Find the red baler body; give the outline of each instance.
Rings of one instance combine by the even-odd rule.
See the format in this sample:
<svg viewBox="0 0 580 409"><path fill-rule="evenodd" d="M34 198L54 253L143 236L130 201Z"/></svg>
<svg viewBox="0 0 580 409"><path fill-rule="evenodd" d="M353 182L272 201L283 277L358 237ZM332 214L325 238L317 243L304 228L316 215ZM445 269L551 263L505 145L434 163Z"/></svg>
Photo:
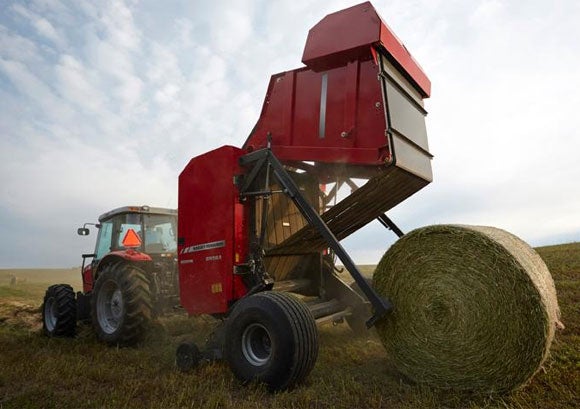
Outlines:
<svg viewBox="0 0 580 409"><path fill-rule="evenodd" d="M240 298L246 291L240 279L233 275L234 266L245 261L247 250L247 234L244 219L244 208L240 202L235 184L233 179L234 175L243 173L238 164L239 157L245 152L240 149L230 146L225 146L192 159L179 177L179 207L178 230L179 234L178 251L181 303L190 314L207 313L215 314L227 312L231 300Z"/></svg>
<svg viewBox="0 0 580 409"><path fill-rule="evenodd" d="M265 148L268 134L272 137L272 150L281 161L315 161L331 164L359 165L357 173L362 176L360 165L380 166L392 159L392 148L384 132L395 125L388 123L391 112L386 112L379 76L380 70L378 59L385 55L401 76L400 84L413 92L417 103L430 94L430 81L405 47L381 19L371 4L367 2L327 16L310 30L302 59L307 67L272 75L259 120L243 147L250 150Z"/></svg>
<svg viewBox="0 0 580 409"><path fill-rule="evenodd" d="M238 163L244 155L267 148L297 177L303 171L310 179L301 189L335 182L338 190L344 181L352 187L351 177L371 180L357 192L328 210L324 189L320 193L322 206L310 197L311 205L339 240L365 225L427 185L432 179L424 116L423 99L430 95L430 81L404 46L381 19L369 2L327 16L310 30L302 60L307 67L272 75L259 120L241 149L226 146L192 159L179 177L178 249L181 303L190 314L206 313L218 314L227 312L230 306L250 290L236 267L244 265L251 266L249 243L256 242L258 199L246 200L238 182L251 171ZM267 219L270 231L279 231L283 238L262 247L267 273L277 280L302 280L318 273L305 272L316 253L322 254L326 242L314 228L304 221L295 223L289 215L299 214L295 206L273 196L271 201L263 200L259 206L271 203ZM280 189L266 180L266 191Z"/></svg>

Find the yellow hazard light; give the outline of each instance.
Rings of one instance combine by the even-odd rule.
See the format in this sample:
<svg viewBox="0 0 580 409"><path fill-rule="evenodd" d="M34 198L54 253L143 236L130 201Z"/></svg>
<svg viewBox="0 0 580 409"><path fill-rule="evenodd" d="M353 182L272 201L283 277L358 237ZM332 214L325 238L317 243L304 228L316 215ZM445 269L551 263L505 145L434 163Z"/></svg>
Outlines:
<svg viewBox="0 0 580 409"><path fill-rule="evenodd" d="M141 240L138 234L131 228L126 232L126 233L122 241L123 246L128 248L132 248L141 246Z"/></svg>

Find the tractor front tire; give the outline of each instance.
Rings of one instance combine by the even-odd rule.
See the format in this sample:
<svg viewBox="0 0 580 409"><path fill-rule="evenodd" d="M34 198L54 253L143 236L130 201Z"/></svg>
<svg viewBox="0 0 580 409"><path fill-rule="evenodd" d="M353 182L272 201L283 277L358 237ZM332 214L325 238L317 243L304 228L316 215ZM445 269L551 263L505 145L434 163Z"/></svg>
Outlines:
<svg viewBox="0 0 580 409"><path fill-rule="evenodd" d="M50 337L74 337L76 330L76 305L75 294L71 286L66 284L57 284L49 287L45 294L42 308L43 330L44 334Z"/></svg>
<svg viewBox="0 0 580 409"><path fill-rule="evenodd" d="M315 321L310 311L304 303L292 295L280 292L266 291L243 299L236 305L226 324L225 356L234 374L243 384L254 381L265 384L270 391L286 390L303 381L314 367L318 353L318 333Z"/></svg>
<svg viewBox="0 0 580 409"><path fill-rule="evenodd" d="M93 326L100 340L110 345L131 346L141 340L152 318L152 305L149 282L144 271L130 263L118 262L110 264L103 269L96 281L91 299L91 315Z"/></svg>

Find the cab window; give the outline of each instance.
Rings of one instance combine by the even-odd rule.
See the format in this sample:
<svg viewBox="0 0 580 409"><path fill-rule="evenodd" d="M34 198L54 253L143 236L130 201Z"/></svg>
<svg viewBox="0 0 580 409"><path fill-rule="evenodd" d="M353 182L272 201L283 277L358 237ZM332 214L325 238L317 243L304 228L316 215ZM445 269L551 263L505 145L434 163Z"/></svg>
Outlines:
<svg viewBox="0 0 580 409"><path fill-rule="evenodd" d="M138 234L141 239L142 242L143 240L141 232L141 225L139 224L133 224L125 223L120 226L120 227L117 246L119 248L124 248L123 241L128 231L131 229L136 233Z"/></svg>
<svg viewBox="0 0 580 409"><path fill-rule="evenodd" d="M177 248L177 244L175 236L176 227L175 222L175 217L164 215L146 215L144 220L145 224L145 253L175 252Z"/></svg>
<svg viewBox="0 0 580 409"><path fill-rule="evenodd" d="M101 223L98 235L95 252L95 259L99 260L106 254L111 251L113 224L112 220Z"/></svg>

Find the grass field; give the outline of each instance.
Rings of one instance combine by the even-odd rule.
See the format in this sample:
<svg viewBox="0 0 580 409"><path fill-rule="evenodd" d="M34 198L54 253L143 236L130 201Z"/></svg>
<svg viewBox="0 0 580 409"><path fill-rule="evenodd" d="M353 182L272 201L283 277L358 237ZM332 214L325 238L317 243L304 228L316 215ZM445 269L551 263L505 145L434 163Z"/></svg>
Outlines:
<svg viewBox="0 0 580 409"><path fill-rule="evenodd" d="M559 332L553 345L551 357L543 370L526 387L507 396L474 396L438 391L405 383L389 368L386 354L374 332L356 338L346 325L320 327L320 356L306 384L290 392L270 394L259 386L242 387L235 379L225 363L205 364L192 373L184 374L177 372L174 366L174 352L178 343L185 339L203 340L215 324L209 317L188 318L178 314L164 318L154 326L157 330L138 348L111 348L97 342L90 328L82 325L76 339L49 339L42 336L39 310L46 285L58 282L68 282L77 290L81 287L79 270L0 270L0 408L72 408L89 407L140 408L147 407L262 408L521 408L577 408L580 404L580 243L538 248L555 279L565 329ZM12 274L16 276L16 283L10 283ZM364 271L372 271L371 267L365 266Z"/></svg>

